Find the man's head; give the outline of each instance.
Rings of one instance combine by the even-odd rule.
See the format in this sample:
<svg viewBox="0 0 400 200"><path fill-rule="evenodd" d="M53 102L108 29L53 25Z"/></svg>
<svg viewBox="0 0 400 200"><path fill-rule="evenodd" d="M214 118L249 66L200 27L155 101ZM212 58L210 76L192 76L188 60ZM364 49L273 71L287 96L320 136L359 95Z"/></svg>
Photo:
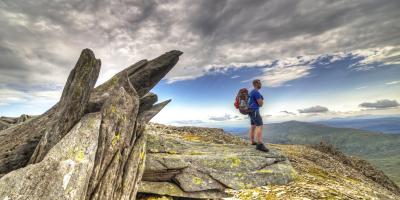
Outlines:
<svg viewBox="0 0 400 200"><path fill-rule="evenodd" d="M253 84L254 88L259 89L260 89L262 85L260 80L259 79L255 79L254 81L253 79Z"/></svg>

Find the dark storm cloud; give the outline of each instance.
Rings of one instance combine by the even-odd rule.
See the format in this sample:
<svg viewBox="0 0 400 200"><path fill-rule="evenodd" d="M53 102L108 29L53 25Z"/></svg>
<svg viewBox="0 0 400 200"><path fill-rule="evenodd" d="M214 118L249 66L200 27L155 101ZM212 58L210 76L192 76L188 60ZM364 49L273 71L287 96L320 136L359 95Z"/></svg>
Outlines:
<svg viewBox="0 0 400 200"><path fill-rule="evenodd" d="M298 113L325 113L329 111L328 108L321 106L318 105L316 106L311 107L297 110L300 112Z"/></svg>
<svg viewBox="0 0 400 200"><path fill-rule="evenodd" d="M354 1L350 2L336 1L267 1L263 0L255 1L242 1L238 0L226 1L219 1L207 0L188 8L193 9L192 14L187 20L188 24L192 29L211 41L219 43L230 42L272 42L301 35L314 36L321 34L327 31L346 26L352 24L354 31L362 35L347 35L347 37L362 37L366 34L371 34L370 31L381 36L385 35L381 31L389 35L397 35L398 26L394 27L385 26L385 30L380 30L376 29L383 21L394 25L396 17L400 16L394 8L399 8L400 2L395 0L375 1ZM383 37L379 38L368 38L368 42L375 39L393 44L399 44L399 41L392 37ZM357 42L366 42L366 41L357 40Z"/></svg>
<svg viewBox="0 0 400 200"><path fill-rule="evenodd" d="M400 105L396 100L392 100L384 99L383 100L379 100L375 102L365 102L360 104L359 106L365 108L374 109L378 109L395 108L400 106Z"/></svg>
<svg viewBox="0 0 400 200"><path fill-rule="evenodd" d="M63 84L69 72L75 63L81 49L88 47L93 49L103 64L99 81L103 81L117 71L143 58L151 59L168 50L179 49L185 52L177 66L166 76L170 81L191 79L202 76L212 69L230 67L253 66L271 66L271 62L299 56L306 57L341 52L400 45L399 35L400 1L396 0L364 1L303 0L299 1L285 0L256 0L252 1L230 0L179 1L161 0L119 0L61 1L39 0L32 1L12 0L0 1L0 83L47 84ZM270 72L280 72L275 74L291 74L284 77L268 77L268 81L273 79L277 86L281 85L285 82L308 74L310 67L305 65L287 69L285 64L273 66ZM399 62L398 54L394 53L384 61ZM397 52L400 48L391 48Z"/></svg>

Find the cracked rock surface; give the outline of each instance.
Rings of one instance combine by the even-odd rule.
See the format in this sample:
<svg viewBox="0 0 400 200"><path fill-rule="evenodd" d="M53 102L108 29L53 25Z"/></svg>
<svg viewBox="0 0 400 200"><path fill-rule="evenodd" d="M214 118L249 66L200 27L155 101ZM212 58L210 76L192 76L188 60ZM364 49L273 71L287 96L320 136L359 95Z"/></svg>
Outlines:
<svg viewBox="0 0 400 200"><path fill-rule="evenodd" d="M173 196L197 198L219 198L228 196L223 192L227 189L244 189L257 187L272 184L286 184L293 180L296 173L289 162L287 158L274 149L267 153L256 150L254 147L246 144L225 133L218 133L220 137L225 138L218 144L213 142L213 140L202 140L203 135L192 130L184 134L177 135L172 132L164 131L162 129L149 127L145 133L147 134L147 156L144 173L140 185L139 192ZM214 135L209 135L208 138L212 137Z"/></svg>

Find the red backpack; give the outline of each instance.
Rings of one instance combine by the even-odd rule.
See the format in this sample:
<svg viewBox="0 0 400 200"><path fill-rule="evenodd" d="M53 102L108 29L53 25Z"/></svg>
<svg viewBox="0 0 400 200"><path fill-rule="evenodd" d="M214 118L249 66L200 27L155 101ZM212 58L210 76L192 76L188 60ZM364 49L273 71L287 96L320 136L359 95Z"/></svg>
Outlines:
<svg viewBox="0 0 400 200"><path fill-rule="evenodd" d="M242 114L247 115L251 110L249 108L248 102L249 98L249 94L247 89L245 88L241 88L243 89L240 89L236 97L234 105L240 112Z"/></svg>

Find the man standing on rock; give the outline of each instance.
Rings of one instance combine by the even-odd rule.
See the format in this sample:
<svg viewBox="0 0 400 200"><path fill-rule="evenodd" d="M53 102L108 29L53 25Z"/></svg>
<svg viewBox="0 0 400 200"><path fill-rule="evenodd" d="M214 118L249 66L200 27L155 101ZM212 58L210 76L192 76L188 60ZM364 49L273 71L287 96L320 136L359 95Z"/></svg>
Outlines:
<svg viewBox="0 0 400 200"><path fill-rule="evenodd" d="M262 85L260 80L256 78L253 82L254 89L250 92L249 97L249 109L250 107L251 111L249 114L251 124L250 131L250 137L251 143L252 145L256 145L256 149L262 151L268 152L269 150L270 149L266 148L262 141L262 133L263 123L262 118L260 114L259 108L263 106L264 101L263 103L264 97L259 93L259 89L260 90ZM257 144L254 140L255 135L257 139Z"/></svg>

